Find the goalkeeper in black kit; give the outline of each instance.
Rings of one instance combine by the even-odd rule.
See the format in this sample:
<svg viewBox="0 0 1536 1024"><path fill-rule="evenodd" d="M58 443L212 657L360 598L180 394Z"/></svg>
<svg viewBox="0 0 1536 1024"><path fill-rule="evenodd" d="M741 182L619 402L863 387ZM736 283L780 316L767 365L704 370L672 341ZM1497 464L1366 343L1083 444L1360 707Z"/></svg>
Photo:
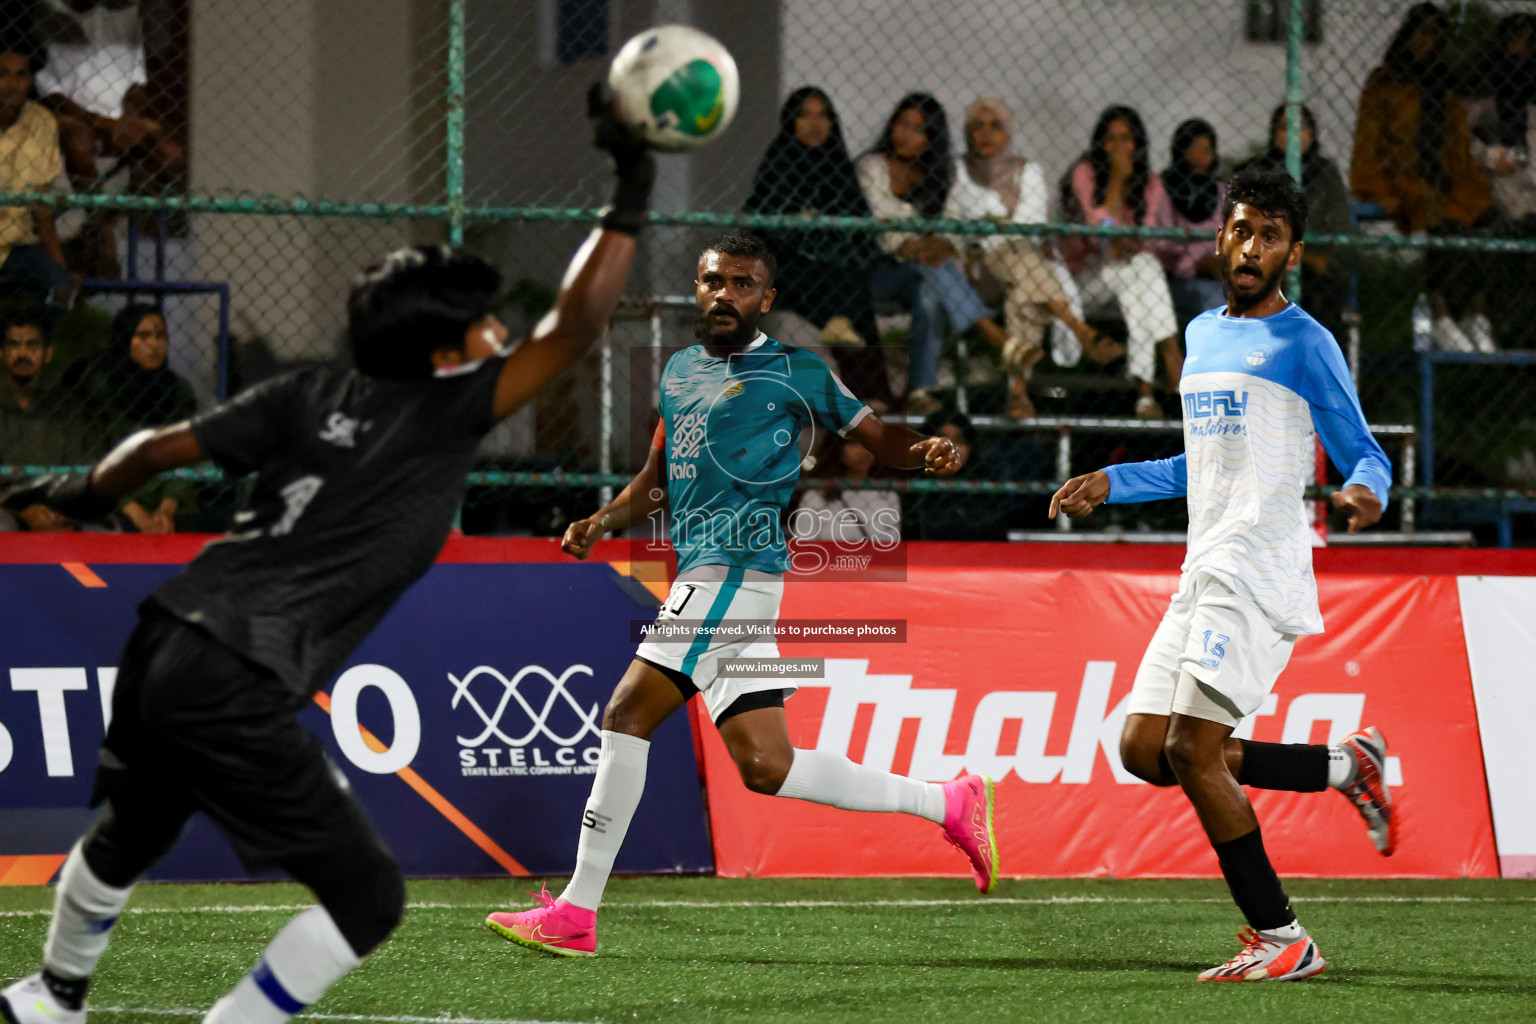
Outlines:
<svg viewBox="0 0 1536 1024"><path fill-rule="evenodd" d="M130 436L85 476L46 478L11 493L7 504L44 504L73 519L94 519L158 473L210 460L232 475L257 474L254 492L230 531L146 600L122 659L92 797L101 814L63 863L41 969L0 992L0 1013L12 1024L84 1024L86 986L139 877L174 845L190 815L201 811L216 823L251 871L279 867L314 891L320 905L296 915L271 941L252 970L207 1013L212 1024L280 1024L312 1003L391 933L403 915L405 892L401 872L317 738L300 725L299 713L409 586L429 568L450 531L481 437L583 354L609 323L625 284L656 172L651 154L614 119L610 99L595 87L589 99L597 145L612 155L618 177L613 205L574 256L551 314L513 348L493 311L500 275L480 259L437 248L400 249L361 274L348 295L349 341L356 366L306 368L263 383L187 422Z"/></svg>

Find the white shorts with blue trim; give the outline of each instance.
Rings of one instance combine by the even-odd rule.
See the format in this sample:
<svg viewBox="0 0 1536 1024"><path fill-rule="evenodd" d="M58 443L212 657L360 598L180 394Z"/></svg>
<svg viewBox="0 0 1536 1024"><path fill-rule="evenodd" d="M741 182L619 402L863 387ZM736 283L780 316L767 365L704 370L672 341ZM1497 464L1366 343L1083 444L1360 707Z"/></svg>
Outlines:
<svg viewBox="0 0 1536 1024"><path fill-rule="evenodd" d="M740 696L767 690L779 690L787 697L797 689L780 678L722 675L719 667L721 660L741 658L777 659L781 654L770 632L765 640L758 630L777 621L783 586L782 575L720 565L691 568L678 577L658 615L655 632L639 645L635 654L640 660L687 677L701 694L712 720L717 720Z"/></svg>
<svg viewBox="0 0 1536 1024"><path fill-rule="evenodd" d="M1184 715L1234 726L1259 709L1291 657L1297 636L1276 631L1257 606L1211 574L1199 572L1185 579L1156 630L1138 670L1127 704L1127 714Z"/></svg>

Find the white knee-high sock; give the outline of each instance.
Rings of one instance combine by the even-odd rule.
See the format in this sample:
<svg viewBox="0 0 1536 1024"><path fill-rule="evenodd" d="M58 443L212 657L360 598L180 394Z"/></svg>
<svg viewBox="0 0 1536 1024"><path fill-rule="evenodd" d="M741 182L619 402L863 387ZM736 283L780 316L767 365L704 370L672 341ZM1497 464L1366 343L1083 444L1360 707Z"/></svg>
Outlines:
<svg viewBox="0 0 1536 1024"><path fill-rule="evenodd" d="M777 795L858 811L900 812L915 815L942 824L945 816L945 802L942 786L924 782L866 767L834 753L796 748L788 775Z"/></svg>
<svg viewBox="0 0 1536 1024"><path fill-rule="evenodd" d="M204 1024L281 1024L321 998L328 988L361 962L324 907L314 907L294 917L267 946L260 961L205 1015Z"/></svg>
<svg viewBox="0 0 1536 1024"><path fill-rule="evenodd" d="M578 847L576 869L561 897L576 906L595 911L599 907L604 889L644 789L650 742L630 735L605 730L601 734L600 757L591 795L586 805Z"/></svg>
<svg viewBox="0 0 1536 1024"><path fill-rule="evenodd" d="M64 863L57 888L54 909L44 950L44 966L59 978L80 979L89 977L107 946L112 928L128 902L133 886L119 889L109 886L94 875L84 858L81 843L77 842Z"/></svg>

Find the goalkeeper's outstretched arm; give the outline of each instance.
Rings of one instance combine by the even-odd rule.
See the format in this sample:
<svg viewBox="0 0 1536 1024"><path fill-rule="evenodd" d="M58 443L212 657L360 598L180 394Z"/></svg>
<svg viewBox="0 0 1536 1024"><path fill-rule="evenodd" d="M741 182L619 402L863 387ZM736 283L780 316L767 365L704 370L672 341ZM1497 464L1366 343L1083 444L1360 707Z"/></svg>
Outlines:
<svg viewBox="0 0 1536 1024"><path fill-rule="evenodd" d="M205 460L205 455L188 421L156 429L142 430L126 438L86 474L48 475L12 490L5 497L4 507L15 510L43 504L70 519L84 521L99 518L115 510L119 499L131 493L162 472L194 465Z"/></svg>

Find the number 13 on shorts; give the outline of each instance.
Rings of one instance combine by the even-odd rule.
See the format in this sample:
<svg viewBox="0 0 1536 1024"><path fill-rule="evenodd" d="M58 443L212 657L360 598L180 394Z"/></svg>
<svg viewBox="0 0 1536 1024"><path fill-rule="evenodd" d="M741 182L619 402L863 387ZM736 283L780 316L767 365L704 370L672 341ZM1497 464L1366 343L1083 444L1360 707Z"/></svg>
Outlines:
<svg viewBox="0 0 1536 1024"><path fill-rule="evenodd" d="M1223 634L1215 633L1211 630L1203 630L1204 652L1214 655L1218 660L1225 656L1225 644L1231 640L1230 636ZM1213 645L1213 635L1215 640Z"/></svg>

